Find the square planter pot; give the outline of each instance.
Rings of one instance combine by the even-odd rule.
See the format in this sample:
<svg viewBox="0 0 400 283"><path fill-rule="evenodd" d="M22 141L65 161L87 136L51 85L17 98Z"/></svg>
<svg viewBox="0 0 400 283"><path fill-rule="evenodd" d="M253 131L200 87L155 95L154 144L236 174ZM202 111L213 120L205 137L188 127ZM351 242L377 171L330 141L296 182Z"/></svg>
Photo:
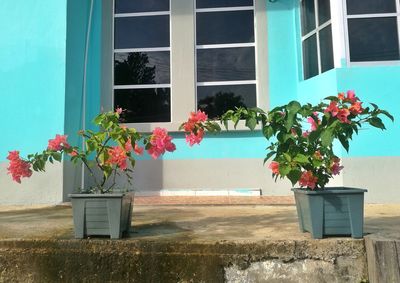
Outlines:
<svg viewBox="0 0 400 283"><path fill-rule="evenodd" d="M131 225L131 216L132 212L133 196L130 194L115 193L117 194L69 194L72 203L75 238L83 238L88 236L109 235L111 239L117 239L121 238L123 233L128 233Z"/></svg>
<svg viewBox="0 0 400 283"><path fill-rule="evenodd" d="M313 191L294 188L292 191L294 192L298 217L300 229L303 232L309 231L314 239L319 239L329 235L347 236L351 235L354 238L363 238L364 204L364 194L368 190L344 187L333 187L318 191Z"/></svg>

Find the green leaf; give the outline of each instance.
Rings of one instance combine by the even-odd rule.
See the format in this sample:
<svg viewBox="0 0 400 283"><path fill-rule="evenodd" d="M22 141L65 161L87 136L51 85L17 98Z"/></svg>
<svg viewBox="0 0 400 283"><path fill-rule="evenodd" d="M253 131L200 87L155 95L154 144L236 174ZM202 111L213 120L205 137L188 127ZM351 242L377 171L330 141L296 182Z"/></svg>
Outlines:
<svg viewBox="0 0 400 283"><path fill-rule="evenodd" d="M130 157L130 162L132 166L133 169L135 167L135 163L136 163L135 159L131 158Z"/></svg>
<svg viewBox="0 0 400 283"><path fill-rule="evenodd" d="M257 122L256 118L252 117L248 117L250 118L246 119L246 124L245 124L250 130L254 130L257 124Z"/></svg>
<svg viewBox="0 0 400 283"><path fill-rule="evenodd" d="M372 103L369 104L372 105L374 107L374 111L375 110L379 108L376 104Z"/></svg>
<svg viewBox="0 0 400 283"><path fill-rule="evenodd" d="M328 129L326 129L326 130L322 132L321 137L321 142L324 147L326 147L331 146L334 138L332 130Z"/></svg>
<svg viewBox="0 0 400 283"><path fill-rule="evenodd" d="M272 127L273 126L265 126L263 129L263 134L266 138L268 140L274 135L274 131Z"/></svg>
<svg viewBox="0 0 400 283"><path fill-rule="evenodd" d="M345 148L346 152L350 151L349 150L349 142L347 138L345 137L347 136L341 135L338 136L339 140L344 148Z"/></svg>
<svg viewBox="0 0 400 283"><path fill-rule="evenodd" d="M52 155L55 160L61 162L62 157L61 153L58 152L54 152Z"/></svg>
<svg viewBox="0 0 400 283"><path fill-rule="evenodd" d="M292 158L291 157L288 153L283 153L283 155L287 161L291 162Z"/></svg>
<svg viewBox="0 0 400 283"><path fill-rule="evenodd" d="M300 178L302 173L301 172L300 170L296 168L296 169L291 170L287 175L287 177L291 182L293 186L297 183Z"/></svg>
<svg viewBox="0 0 400 283"><path fill-rule="evenodd" d="M297 113L301 108L301 104L299 102L295 101L291 101L286 107L286 109L290 112Z"/></svg>
<svg viewBox="0 0 400 283"><path fill-rule="evenodd" d="M302 154L297 154L294 159L295 162L301 163L305 164L303 163L309 163L309 161L308 157Z"/></svg>
<svg viewBox="0 0 400 283"><path fill-rule="evenodd" d="M382 121L379 117L373 117L369 119L368 118L368 122L371 123L369 124L377 128L379 128L383 130L385 130L386 129Z"/></svg>
<svg viewBox="0 0 400 283"><path fill-rule="evenodd" d="M279 168L279 172L281 176L285 176L291 171L291 167L288 165L284 164L280 164Z"/></svg>
<svg viewBox="0 0 400 283"><path fill-rule="evenodd" d="M393 122L394 122L394 118L388 111L384 110L380 110L380 113L384 114L386 116Z"/></svg>
<svg viewBox="0 0 400 283"><path fill-rule="evenodd" d="M264 165L268 160L269 159L274 155L276 154L276 151L272 151L268 153L264 159Z"/></svg>

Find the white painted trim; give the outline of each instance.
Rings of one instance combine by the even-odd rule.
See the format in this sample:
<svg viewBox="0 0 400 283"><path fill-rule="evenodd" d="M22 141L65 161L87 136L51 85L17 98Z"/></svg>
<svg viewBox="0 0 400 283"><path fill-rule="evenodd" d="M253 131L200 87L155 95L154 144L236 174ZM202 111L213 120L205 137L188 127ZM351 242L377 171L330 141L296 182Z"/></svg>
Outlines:
<svg viewBox="0 0 400 283"><path fill-rule="evenodd" d="M165 51L169 51L172 49L169 47L153 47L151 48L132 48L120 49L116 49L115 48L114 53L123 53L140 52L152 52Z"/></svg>
<svg viewBox="0 0 400 283"><path fill-rule="evenodd" d="M330 1L331 14L332 32L332 38L334 62L334 68L338 68L342 67L342 59L346 59L346 52L344 27L343 1L339 0L337 1Z"/></svg>
<svg viewBox="0 0 400 283"><path fill-rule="evenodd" d="M245 80L241 81L222 81L204 82L197 82L197 86L212 86L229 85L244 85L251 84L255 84L258 82L255 80Z"/></svg>
<svg viewBox="0 0 400 283"><path fill-rule="evenodd" d="M315 17L316 29L316 34L317 52L318 70L318 74L321 74L322 67L321 60L320 41L319 35L321 28L320 30L319 23L319 19L318 0L314 0Z"/></svg>
<svg viewBox="0 0 400 283"><path fill-rule="evenodd" d="M209 12L220 12L235 11L239 11L254 10L254 5L252 6L247 6L229 7L209 8L196 8L195 11L196 13Z"/></svg>
<svg viewBox="0 0 400 283"><path fill-rule="evenodd" d="M351 15L347 15L347 19L354 19L371 18L377 18L392 17L396 17L400 14L398 13L381 13L377 14L363 14Z"/></svg>
<svg viewBox="0 0 400 283"><path fill-rule="evenodd" d="M138 17L151 16L155 16L170 15L170 11L159 11L155 12L147 12L129 13L119 13L114 15L115 18L134 17Z"/></svg>
<svg viewBox="0 0 400 283"><path fill-rule="evenodd" d="M175 196L190 196L194 197L213 196L230 196L251 197L257 197L262 196L261 189L199 189L189 189L183 190L175 189L177 190L171 189L166 189L164 190L137 191L136 190L135 196L143 197L162 196L168 197Z"/></svg>
<svg viewBox="0 0 400 283"><path fill-rule="evenodd" d="M115 90L135 89L142 89L159 88L170 88L171 86L171 84L147 84L143 85L144 84L140 85L114 85L113 88Z"/></svg>
<svg viewBox="0 0 400 283"><path fill-rule="evenodd" d="M220 44L216 44L200 45L196 45L196 49L208 49L227 48L231 48L250 47L254 47L256 46L255 42L251 42L247 43L238 43Z"/></svg>

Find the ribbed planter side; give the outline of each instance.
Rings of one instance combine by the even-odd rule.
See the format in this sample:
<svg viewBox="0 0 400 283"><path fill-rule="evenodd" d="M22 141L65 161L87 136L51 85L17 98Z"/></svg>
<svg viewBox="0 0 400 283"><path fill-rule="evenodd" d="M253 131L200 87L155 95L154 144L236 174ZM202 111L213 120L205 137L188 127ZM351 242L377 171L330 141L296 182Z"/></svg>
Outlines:
<svg viewBox="0 0 400 283"><path fill-rule="evenodd" d="M75 238L83 238L87 236L105 235L109 235L111 239L117 239L121 238L123 233L128 232L131 225L131 220L133 197L129 194L70 194L69 196L71 199L73 211L73 220L74 224Z"/></svg>
<svg viewBox="0 0 400 283"><path fill-rule="evenodd" d="M312 191L295 188L291 190L294 192L300 229L303 232L309 231L314 239L319 239L329 235L344 235L348 236L350 235L354 238L363 238L364 204L364 194L368 190L354 188L342 187L333 187L318 191Z"/></svg>

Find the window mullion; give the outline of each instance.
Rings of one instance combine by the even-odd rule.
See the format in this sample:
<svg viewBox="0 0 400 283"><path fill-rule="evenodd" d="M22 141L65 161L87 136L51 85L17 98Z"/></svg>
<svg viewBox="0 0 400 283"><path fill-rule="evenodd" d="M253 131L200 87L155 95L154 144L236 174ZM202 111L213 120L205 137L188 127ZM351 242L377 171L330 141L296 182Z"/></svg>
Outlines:
<svg viewBox="0 0 400 283"><path fill-rule="evenodd" d="M320 48L319 31L320 31L319 28L318 9L318 0L314 0L315 17L316 27L316 36L317 50L318 68L318 72L320 75L322 70L321 63L321 55Z"/></svg>

